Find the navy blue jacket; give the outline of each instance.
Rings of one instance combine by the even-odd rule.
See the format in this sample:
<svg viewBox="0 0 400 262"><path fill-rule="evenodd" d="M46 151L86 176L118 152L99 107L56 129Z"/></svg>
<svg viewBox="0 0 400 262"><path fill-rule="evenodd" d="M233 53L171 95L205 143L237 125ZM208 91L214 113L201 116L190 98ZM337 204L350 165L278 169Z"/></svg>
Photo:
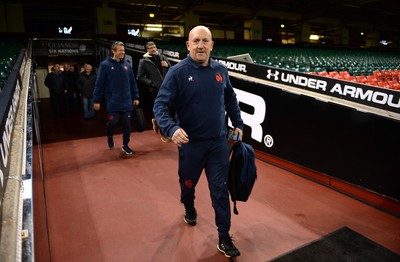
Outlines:
<svg viewBox="0 0 400 262"><path fill-rule="evenodd" d="M105 97L106 103L106 112L121 112L133 110L133 100L139 100L139 93L135 77L130 64L123 59L118 62L110 56L100 63L93 95L94 103L100 103L103 96Z"/></svg>
<svg viewBox="0 0 400 262"><path fill-rule="evenodd" d="M158 124L163 133L171 137L177 129L181 127L187 133L190 140L205 140L212 139L227 135L227 131L225 118L226 112L232 121L234 127L243 128L243 122L240 115L240 110L236 96L229 79L227 68L222 64L211 59L207 67L201 66L189 56L170 68L161 86L154 104L153 110ZM176 115L170 117L169 108L174 108Z"/></svg>

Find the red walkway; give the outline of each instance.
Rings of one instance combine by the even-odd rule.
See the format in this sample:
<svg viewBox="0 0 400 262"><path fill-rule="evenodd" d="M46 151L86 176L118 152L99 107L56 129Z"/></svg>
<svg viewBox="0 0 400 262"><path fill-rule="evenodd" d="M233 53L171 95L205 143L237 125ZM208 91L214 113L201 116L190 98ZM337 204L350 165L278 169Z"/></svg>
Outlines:
<svg viewBox="0 0 400 262"><path fill-rule="evenodd" d="M116 136L116 149L108 150L105 136L97 136L103 132L103 120L98 116L94 121L75 120L75 135L69 137L67 133L73 131L64 124L70 120L52 120L42 117L43 128L44 182L37 173L34 181L35 229L35 261L59 261L76 262L155 261L228 261L216 248L217 233L205 176L201 178L197 188L196 205L198 212L198 223L194 228L183 223L183 208L179 201L179 190L177 172L177 148L172 143L166 144L160 141L160 137L151 131L132 133L132 146L135 152L131 159L122 159L118 157L122 140L121 134ZM261 161L257 161L258 177L251 198L247 203L238 203L239 215L232 215L232 236L242 255L235 261L266 261L314 240L341 227L346 226L400 254L400 219L328 188ZM76 132L81 133L84 138L78 139ZM50 141L57 136L61 141ZM38 163L35 163L34 170L38 170ZM55 131L54 126L62 127Z"/></svg>

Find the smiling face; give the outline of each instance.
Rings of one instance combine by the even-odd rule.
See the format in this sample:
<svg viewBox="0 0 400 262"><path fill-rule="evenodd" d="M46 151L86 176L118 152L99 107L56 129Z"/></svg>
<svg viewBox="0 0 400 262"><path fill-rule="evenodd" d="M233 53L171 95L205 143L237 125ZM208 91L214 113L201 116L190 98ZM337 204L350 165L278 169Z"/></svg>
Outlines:
<svg viewBox="0 0 400 262"><path fill-rule="evenodd" d="M210 54L212 50L214 42L212 40L212 36L210 31L207 27L201 26L196 26L190 31L188 40L186 44L188 50L191 58L199 64L203 66L207 66L209 62Z"/></svg>
<svg viewBox="0 0 400 262"><path fill-rule="evenodd" d="M125 51L124 44L121 42L117 42L113 44L111 49L113 54L113 59L116 59L114 60L119 61L123 59L125 55Z"/></svg>

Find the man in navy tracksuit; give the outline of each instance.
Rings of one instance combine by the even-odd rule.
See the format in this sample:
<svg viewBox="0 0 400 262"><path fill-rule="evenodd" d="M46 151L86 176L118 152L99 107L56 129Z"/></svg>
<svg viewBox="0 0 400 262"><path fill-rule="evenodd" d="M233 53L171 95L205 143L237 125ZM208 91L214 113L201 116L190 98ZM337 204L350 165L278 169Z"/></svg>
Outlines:
<svg viewBox="0 0 400 262"><path fill-rule="evenodd" d="M133 107L139 104L139 93L135 77L130 64L124 60L125 53L124 44L121 42L116 42L111 46L112 55L100 63L93 95L94 107L95 110L99 110L102 97L105 97L107 116L108 114L108 120L106 126L108 141L108 145L110 149L114 149L113 130L121 117L123 126L123 137L122 156L130 156L133 152L131 148L129 148L128 144L130 140L131 126L131 118Z"/></svg>
<svg viewBox="0 0 400 262"><path fill-rule="evenodd" d="M240 252L234 245L229 234L231 223L231 216L228 186L229 156L230 148L227 139L227 130L225 118L226 111L235 128L234 133L239 135L239 139L242 139L243 122L241 118L237 99L229 79L227 68L209 57L213 44L211 33L209 29L203 26L197 26L190 31L189 38L186 43L189 53L188 57L170 68L158 93L153 109L157 122L163 133L171 137L172 141L179 146L179 181L181 189L181 200L185 208L184 221L188 224L194 226L197 222L197 212L194 205L195 193L195 187L204 168L207 178L213 207L215 211L215 219L218 230L219 241L217 246L218 250L222 252L228 257L240 256ZM172 106L176 112L174 117L169 114L169 110Z"/></svg>

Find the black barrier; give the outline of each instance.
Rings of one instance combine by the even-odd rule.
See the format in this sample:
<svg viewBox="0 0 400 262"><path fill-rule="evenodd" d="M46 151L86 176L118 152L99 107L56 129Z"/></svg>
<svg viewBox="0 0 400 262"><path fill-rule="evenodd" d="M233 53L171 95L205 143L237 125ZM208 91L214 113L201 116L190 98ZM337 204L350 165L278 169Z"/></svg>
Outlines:
<svg viewBox="0 0 400 262"><path fill-rule="evenodd" d="M21 80L20 69L21 65L24 61L25 49L20 52L20 53L11 72L10 73L4 86L0 94L0 164L0 199L3 199L3 191L5 187L6 176L8 176L9 166L9 158L11 142L11 137L14 125L14 121L16 112L18 107L19 97L22 85Z"/></svg>
<svg viewBox="0 0 400 262"><path fill-rule="evenodd" d="M19 101L21 88L22 87L20 67L24 63L25 49L23 49L20 53L13 67L0 94L0 167L0 219L2 216L2 202L6 185L7 177L9 176L10 162L9 163L11 144L11 138L14 126L14 122Z"/></svg>
<svg viewBox="0 0 400 262"><path fill-rule="evenodd" d="M323 102L310 97L286 92L282 90L237 78L231 77L231 83L235 87L245 125L244 130L244 140L258 150L336 178L389 197L400 200L400 192L398 188L400 181L398 164L399 160L396 152L400 145L400 122L375 115L361 112L335 104Z"/></svg>

